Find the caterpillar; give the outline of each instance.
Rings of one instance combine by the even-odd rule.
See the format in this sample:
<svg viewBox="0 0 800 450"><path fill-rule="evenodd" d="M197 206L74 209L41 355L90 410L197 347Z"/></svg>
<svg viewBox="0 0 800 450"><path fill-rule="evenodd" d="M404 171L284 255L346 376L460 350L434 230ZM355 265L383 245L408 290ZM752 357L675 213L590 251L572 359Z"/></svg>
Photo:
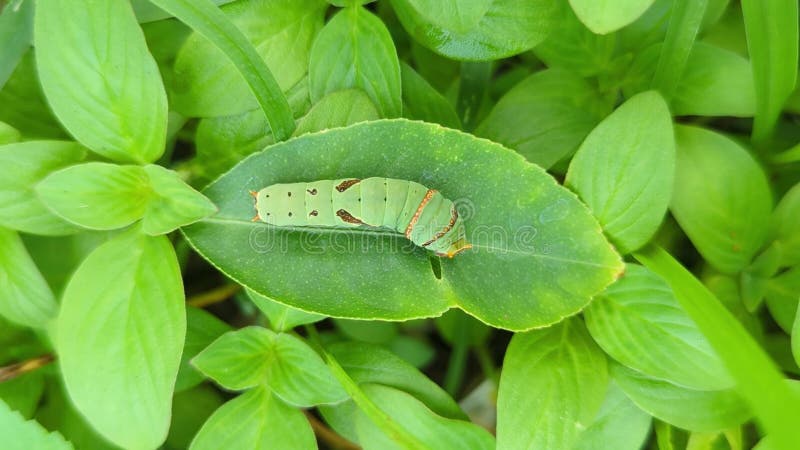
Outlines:
<svg viewBox="0 0 800 450"><path fill-rule="evenodd" d="M255 200L256 215L252 221L260 221L276 226L351 228L367 227L389 229L402 233L414 244L432 251L437 255L452 258L457 254L472 247L467 241L465 228L454 204L437 191L412 181L375 177L363 179L345 179L279 184L270 185L258 191L249 191Z"/></svg>

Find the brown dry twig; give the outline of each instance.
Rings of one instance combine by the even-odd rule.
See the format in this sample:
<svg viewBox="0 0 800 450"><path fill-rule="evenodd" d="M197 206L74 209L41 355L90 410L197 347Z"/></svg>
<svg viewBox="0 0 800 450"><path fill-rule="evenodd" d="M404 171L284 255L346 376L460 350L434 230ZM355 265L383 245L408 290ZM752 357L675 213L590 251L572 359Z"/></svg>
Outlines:
<svg viewBox="0 0 800 450"><path fill-rule="evenodd" d="M53 354L45 354L28 360L2 367L0 367L0 382L7 381L22 375L28 372L31 372L52 362L55 358Z"/></svg>
<svg viewBox="0 0 800 450"><path fill-rule="evenodd" d="M305 415L309 421L316 436L330 447L339 450L360 450L361 448L337 434L316 418L311 412L304 410Z"/></svg>

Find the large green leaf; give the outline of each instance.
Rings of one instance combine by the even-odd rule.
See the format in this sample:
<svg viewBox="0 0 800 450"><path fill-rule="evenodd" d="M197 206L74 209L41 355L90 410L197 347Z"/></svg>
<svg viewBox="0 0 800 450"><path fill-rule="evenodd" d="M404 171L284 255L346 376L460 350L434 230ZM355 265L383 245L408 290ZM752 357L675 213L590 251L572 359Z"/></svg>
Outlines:
<svg viewBox="0 0 800 450"><path fill-rule="evenodd" d="M655 0L615 0L607 1L585 0L570 0L570 4L578 17L589 29L598 34L606 34L617 30L634 21L646 11L652 4Z"/></svg>
<svg viewBox="0 0 800 450"><path fill-rule="evenodd" d="M632 97L596 127L584 141L570 164L565 184L573 188L593 212L611 241L623 253L628 253L647 243L662 222L670 199L675 169L675 147L672 122L666 103L658 93L651 91Z"/></svg>
<svg viewBox="0 0 800 450"><path fill-rule="evenodd" d="M92 252L74 274L65 291L58 320L57 348L66 387L76 406L97 431L112 442L125 448L155 448L165 439L169 425L173 389L179 367L186 327L182 282L175 253L166 237L147 237L134 228L110 240Z"/></svg>
<svg viewBox="0 0 800 450"><path fill-rule="evenodd" d="M52 292L28 253L22 241L16 232L0 227L0 315L16 323L35 328L44 328L52 318L56 316L58 306Z"/></svg>
<svg viewBox="0 0 800 450"><path fill-rule="evenodd" d="M574 195L556 184L544 171L497 144L434 125L397 120L364 123L299 138L270 147L267 151L251 156L203 191L221 209L217 215L184 228L185 234L195 248L230 277L261 294L303 310L336 317L401 320L438 315L456 305L485 322L506 329L522 330L549 325L580 310L622 271L622 262L601 234L596 222ZM441 260L441 280L431 269L428 255L395 232L276 227L251 221L254 203L247 190L257 190L274 183L380 176L417 181L461 204L471 249L449 260Z"/></svg>
<svg viewBox="0 0 800 450"><path fill-rule="evenodd" d="M579 318L573 318L546 329L517 334L513 338L506 352L499 388L497 404L497 449L542 448L570 449L576 443L580 430L587 427L600 409L608 383L606 356L594 342Z"/></svg>
<svg viewBox="0 0 800 450"><path fill-rule="evenodd" d="M12 410L0 399L0 436L3 436L3 448L6 450L28 450L32 449L41 450L70 450L74 447L69 443L58 433L50 433L38 423L34 421L27 421L17 412Z"/></svg>
<svg viewBox="0 0 800 450"><path fill-rule="evenodd" d="M39 181L51 172L79 162L85 158L87 151L79 145L73 142L49 141L30 141L0 146L0 225L25 232L47 235L60 235L76 232L78 227L66 221L50 211L35 194L34 187Z"/></svg>
<svg viewBox="0 0 800 450"><path fill-rule="evenodd" d="M44 399L36 414L36 419L49 429L57 431L61 434L79 450L119 450L118 446L112 444L97 433L75 407L69 398L61 380L51 379Z"/></svg>
<svg viewBox="0 0 800 450"><path fill-rule="evenodd" d="M613 377L627 395L641 408L659 419L682 428L695 431L713 431L740 425L752 416L745 402L732 389L707 391L690 389L677 386L668 382L649 377L620 365L614 364L612 368Z"/></svg>
<svg viewBox="0 0 800 450"><path fill-rule="evenodd" d="M307 420L298 409L288 406L262 386L250 390L226 403L212 415L197 434L191 444L190 450L248 449L259 450L282 449L315 449L316 445L314 434Z"/></svg>
<svg viewBox="0 0 800 450"><path fill-rule="evenodd" d="M670 208L677 221L706 260L717 269L725 273L735 273L746 267L767 238L772 202L770 188L764 171L747 151L732 140L712 131L696 127L678 126L676 130L677 162L674 190Z"/></svg>
<svg viewBox="0 0 800 450"><path fill-rule="evenodd" d="M349 88L358 88L365 92L376 106L382 117L399 117L402 109L401 93L400 66L394 44L388 30L381 20L362 7L349 7L337 13L325 26L317 37L311 50L309 65L309 84L311 99L314 104L328 93Z"/></svg>
<svg viewBox="0 0 800 450"><path fill-rule="evenodd" d="M593 337L606 352L622 364L656 378L694 389L716 390L733 387L732 379L707 341L676 300L671 290L664 280L639 265L629 264L622 279L608 288L585 311L587 325Z"/></svg>
<svg viewBox="0 0 800 450"><path fill-rule="evenodd" d="M794 89L797 78L798 54L798 2L794 0L742 0L742 9L747 35L748 50L753 63L753 75L755 82L757 110L753 130L753 139L762 140L772 133L784 103Z"/></svg>
<svg viewBox="0 0 800 450"><path fill-rule="evenodd" d="M416 40L434 51L450 58L466 60L491 60L515 55L531 48L542 41L555 25L556 2L552 0L496 0L489 2L485 0L448 0L444 1L420 0L392 0L392 5L403 26ZM443 15L438 11L448 11ZM460 14L452 14L458 10Z"/></svg>
<svg viewBox="0 0 800 450"><path fill-rule="evenodd" d="M574 152L589 132L611 111L611 107L588 82L573 73L560 69L549 69L531 75L516 85L503 96L476 130L475 134L500 143L517 151L531 162L547 168Z"/></svg>
<svg viewBox="0 0 800 450"><path fill-rule="evenodd" d="M42 0L37 3L34 32L38 73L48 102L61 122L77 140L100 155L117 161L142 163L156 160L164 151L167 120L167 98L156 64L147 49L143 34L137 23L129 3L112 0L97 0L89 7L76 7L70 0Z"/></svg>
<svg viewBox="0 0 800 450"><path fill-rule="evenodd" d="M322 27L326 3L320 0L305 1L301 6L294 0L257 1L236 2L222 9L229 20L240 30L255 49L258 55L270 68L280 89L286 92L304 76L307 70L311 45L315 36ZM187 40L178 54L175 63L175 81L172 87L171 105L184 115L195 117L211 117L237 114L258 108L258 102L231 60L199 31L195 31Z"/></svg>
<svg viewBox="0 0 800 450"><path fill-rule="evenodd" d="M265 328L252 326L226 333L216 340L191 361L194 366L227 389L240 390L260 385L267 385L272 392L289 404L307 407L327 403L335 403L346 399L346 393L331 374L320 357L306 344L298 338L286 333L276 333Z"/></svg>

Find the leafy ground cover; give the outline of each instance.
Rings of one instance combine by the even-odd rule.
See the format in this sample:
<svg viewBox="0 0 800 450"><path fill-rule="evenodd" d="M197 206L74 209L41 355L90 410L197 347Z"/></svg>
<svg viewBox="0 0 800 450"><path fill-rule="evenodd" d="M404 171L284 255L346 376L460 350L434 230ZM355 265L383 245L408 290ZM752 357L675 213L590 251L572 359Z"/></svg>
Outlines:
<svg viewBox="0 0 800 450"><path fill-rule="evenodd" d="M798 2L791 0L328 0L0 0L0 447L14 449L356 449L522 449L795 450L800 442L800 97L798 73ZM413 181L437 190L456 206L473 247L453 258L439 257L390 230L274 226L255 220L252 192L277 183L372 177ZM395 194L366 190L361 195Z"/></svg>

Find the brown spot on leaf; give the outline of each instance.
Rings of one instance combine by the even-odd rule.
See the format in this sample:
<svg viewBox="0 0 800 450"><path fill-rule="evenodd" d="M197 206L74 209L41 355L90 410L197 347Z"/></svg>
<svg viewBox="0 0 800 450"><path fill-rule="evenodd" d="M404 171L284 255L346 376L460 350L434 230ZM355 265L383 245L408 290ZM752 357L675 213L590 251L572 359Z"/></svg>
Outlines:
<svg viewBox="0 0 800 450"><path fill-rule="evenodd" d="M311 195L316 195L318 192L316 188L312 188L312 189L306 191Z"/></svg>
<svg viewBox="0 0 800 450"><path fill-rule="evenodd" d="M318 211L316 210L312 210L309 214L309 216L316 216L314 217L318 216Z"/></svg>

